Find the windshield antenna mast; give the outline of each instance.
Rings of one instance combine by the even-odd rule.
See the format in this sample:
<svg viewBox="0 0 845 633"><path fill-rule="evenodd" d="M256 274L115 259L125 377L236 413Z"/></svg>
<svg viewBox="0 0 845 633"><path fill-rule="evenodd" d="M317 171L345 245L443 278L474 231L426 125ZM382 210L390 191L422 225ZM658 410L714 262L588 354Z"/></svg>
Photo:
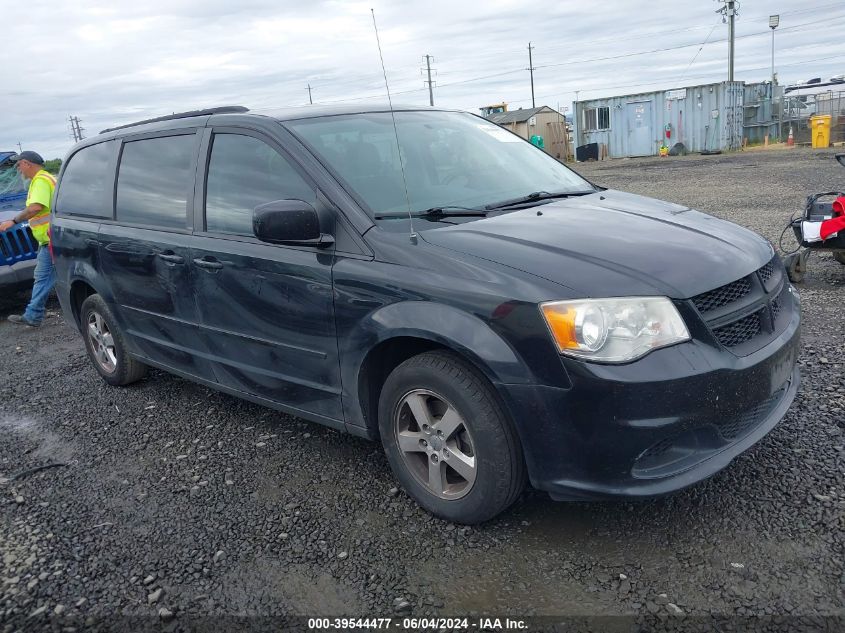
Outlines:
<svg viewBox="0 0 845 633"><path fill-rule="evenodd" d="M401 149L389 88L377 26L374 11L371 7L371 11L378 49L383 72L395 137L402 176L410 226L410 239L412 243L417 243L417 236L413 226L413 219L410 200Z"/></svg>

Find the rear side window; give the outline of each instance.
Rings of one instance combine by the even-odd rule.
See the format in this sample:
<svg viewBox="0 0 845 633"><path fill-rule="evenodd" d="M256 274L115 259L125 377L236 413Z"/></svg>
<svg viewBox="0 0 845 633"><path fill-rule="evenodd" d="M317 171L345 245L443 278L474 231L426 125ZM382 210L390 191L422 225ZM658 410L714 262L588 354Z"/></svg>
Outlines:
<svg viewBox="0 0 845 633"><path fill-rule="evenodd" d="M213 141L206 191L206 231L249 236L253 236L252 214L255 207L272 201L286 199L301 199L313 205L316 201L316 192L298 173L286 158L266 143L254 137L235 134L215 134Z"/></svg>
<svg viewBox="0 0 845 633"><path fill-rule="evenodd" d="M115 159L118 143L111 141L85 147L74 154L65 167L58 190L56 205L56 214L87 216L106 218L112 218L112 187Z"/></svg>
<svg viewBox="0 0 845 633"><path fill-rule="evenodd" d="M191 166L197 137L192 134L152 138L125 143L120 163L117 190L116 217L118 221L163 227L185 229L187 225L187 204L192 184Z"/></svg>

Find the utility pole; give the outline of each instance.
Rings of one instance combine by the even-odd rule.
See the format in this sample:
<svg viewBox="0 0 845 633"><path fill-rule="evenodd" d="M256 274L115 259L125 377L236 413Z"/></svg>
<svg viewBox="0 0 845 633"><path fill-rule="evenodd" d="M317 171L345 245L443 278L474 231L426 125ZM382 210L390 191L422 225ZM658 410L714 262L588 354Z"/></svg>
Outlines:
<svg viewBox="0 0 845 633"><path fill-rule="evenodd" d="M309 103L313 105L312 94L312 89L309 82L309 85L308 83L307 88L309 96Z"/></svg>
<svg viewBox="0 0 845 633"><path fill-rule="evenodd" d="M80 127L80 120L74 116L70 116L69 119L71 125L71 129L74 141L77 142L82 141L84 137L82 133L85 129Z"/></svg>
<svg viewBox="0 0 845 633"><path fill-rule="evenodd" d="M733 82L734 80L735 41L735 15L736 13L734 0L728 0L727 7L728 7L729 29L729 81Z"/></svg>
<svg viewBox="0 0 845 633"><path fill-rule="evenodd" d="M729 76L728 81L734 82L734 63L735 25L734 27L735 18L738 14L737 4L736 0L718 0L724 3L724 6L716 12L721 13L723 17L723 22L727 21L729 26Z"/></svg>
<svg viewBox="0 0 845 633"><path fill-rule="evenodd" d="M427 73L428 80L424 82L428 85L430 101L430 106L434 106L433 93L433 83L431 77L431 59L433 59L430 55L426 54L424 57L426 61Z"/></svg>
<svg viewBox="0 0 845 633"><path fill-rule="evenodd" d="M17 143L17 144L19 148L19 153L22 152L22 146L20 142Z"/></svg>
<svg viewBox="0 0 845 633"><path fill-rule="evenodd" d="M533 47L529 41L528 51L529 53L529 66L528 70L530 71L531 85L532 104L532 108L536 108L534 89L533 72L535 69L533 66L532 55L532 51Z"/></svg>

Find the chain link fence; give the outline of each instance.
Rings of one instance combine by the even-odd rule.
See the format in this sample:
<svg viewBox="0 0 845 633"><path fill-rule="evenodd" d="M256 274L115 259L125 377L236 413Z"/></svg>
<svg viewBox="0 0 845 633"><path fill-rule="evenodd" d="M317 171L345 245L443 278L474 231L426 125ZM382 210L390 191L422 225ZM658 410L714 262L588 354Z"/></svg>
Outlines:
<svg viewBox="0 0 845 633"><path fill-rule="evenodd" d="M831 126L830 139L831 143L840 143L845 142L845 91L828 91L820 93L803 95L784 95L781 107L776 107L776 112L782 112L781 139L785 141L791 127L793 135L796 144L811 143L811 117L817 115L831 115Z"/></svg>

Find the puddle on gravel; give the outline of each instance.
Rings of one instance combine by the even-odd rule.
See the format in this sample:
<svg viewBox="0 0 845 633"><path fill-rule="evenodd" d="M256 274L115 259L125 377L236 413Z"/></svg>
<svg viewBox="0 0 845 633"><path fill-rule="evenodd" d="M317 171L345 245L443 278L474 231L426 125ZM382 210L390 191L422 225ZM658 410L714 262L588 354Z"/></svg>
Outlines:
<svg viewBox="0 0 845 633"><path fill-rule="evenodd" d="M531 560L517 547L508 547L506 552L503 547L482 557L478 552L452 552L443 557L435 557L408 571L409 576L420 584L418 591L424 593L427 589L441 598L444 612L458 614L489 613L498 609L503 613L518 612L530 605L533 614L562 616L607 615L623 615L624 607L608 597L606 593L584 581L565 575L536 559ZM484 560L491 555L495 560Z"/></svg>
<svg viewBox="0 0 845 633"><path fill-rule="evenodd" d="M253 612L258 612L270 605L282 606L286 613L296 615L308 615L319 614L323 616L339 615L350 616L364 613L366 609L353 590L336 580L328 573L309 574L301 566L285 566L277 561L261 559L248 563L240 563L219 580L219 591L211 595L218 604L254 604Z"/></svg>

